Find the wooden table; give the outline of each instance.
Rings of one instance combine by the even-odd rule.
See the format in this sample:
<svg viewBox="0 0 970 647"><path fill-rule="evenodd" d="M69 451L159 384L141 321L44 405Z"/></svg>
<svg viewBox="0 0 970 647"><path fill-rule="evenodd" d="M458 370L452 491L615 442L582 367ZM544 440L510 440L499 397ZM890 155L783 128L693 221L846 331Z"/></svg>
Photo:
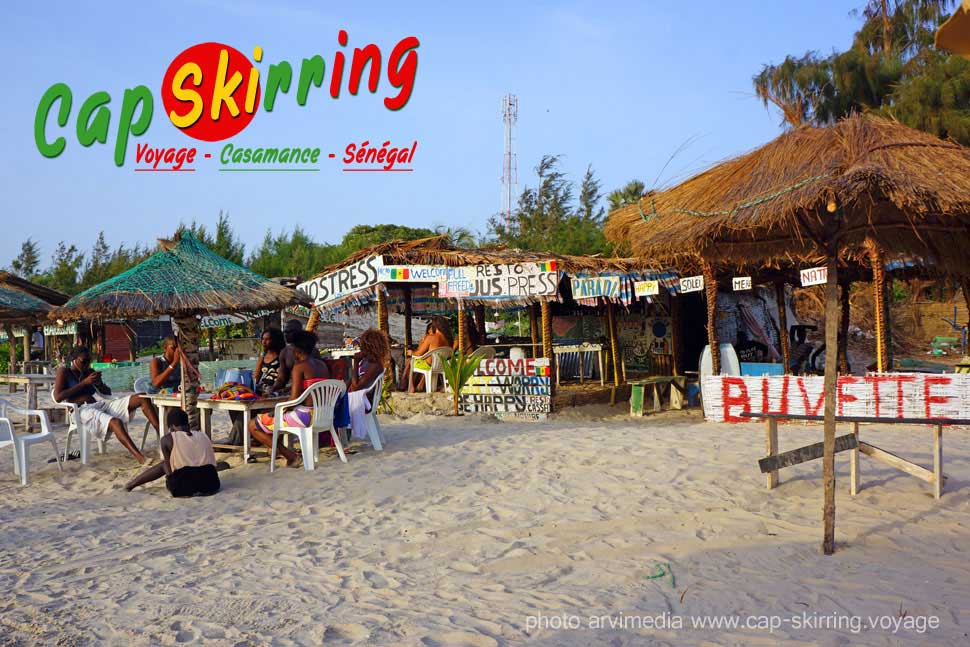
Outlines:
<svg viewBox="0 0 970 647"><path fill-rule="evenodd" d="M669 392L670 409L682 409L686 391L687 378L683 376L657 376L630 382L631 387L630 404L630 416L643 416L646 411L647 395L652 394L653 412L659 412L662 408L662 399L665 392Z"/></svg>
<svg viewBox="0 0 970 647"><path fill-rule="evenodd" d="M25 385L27 394L27 404L26 409L31 410L37 409L37 390L38 386L42 386L46 388L53 386L55 379L55 375L37 374L0 374L0 384L4 383L14 385ZM29 431L35 427L37 423L31 422L28 417L25 417L25 423Z"/></svg>
<svg viewBox="0 0 970 647"><path fill-rule="evenodd" d="M560 363L558 356L567 353L578 353L580 384L584 381L584 372L583 354L589 352L593 352L597 354L601 385L605 385L603 358L603 344L597 343L584 343L578 344L553 345L553 352L557 357L556 366L556 381L557 387L560 383Z"/></svg>

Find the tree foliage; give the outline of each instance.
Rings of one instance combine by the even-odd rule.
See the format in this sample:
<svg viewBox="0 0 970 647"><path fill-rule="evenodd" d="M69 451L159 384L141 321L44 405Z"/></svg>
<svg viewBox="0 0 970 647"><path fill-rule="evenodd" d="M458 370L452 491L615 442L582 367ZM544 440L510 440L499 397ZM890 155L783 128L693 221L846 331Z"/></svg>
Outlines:
<svg viewBox="0 0 970 647"><path fill-rule="evenodd" d="M21 245L20 254L12 261L10 266L13 273L25 279L29 279L37 274L40 262L39 249L37 242L29 238Z"/></svg>

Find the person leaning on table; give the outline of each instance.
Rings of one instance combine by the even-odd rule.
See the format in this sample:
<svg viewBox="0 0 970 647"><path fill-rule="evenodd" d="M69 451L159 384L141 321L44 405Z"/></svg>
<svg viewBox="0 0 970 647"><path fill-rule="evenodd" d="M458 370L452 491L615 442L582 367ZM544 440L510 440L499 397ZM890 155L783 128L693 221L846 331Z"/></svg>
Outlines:
<svg viewBox="0 0 970 647"><path fill-rule="evenodd" d="M79 413L82 425L96 425L97 436L102 437L110 430L141 465L148 460L136 447L129 434L126 427L132 413L140 408L153 426L158 430L158 420L155 410L150 401L137 394L126 397L98 400L94 397L96 392L102 395L111 395L111 389L102 381L100 372L91 369L91 356L88 347L78 346L71 351L69 364L58 371L54 386L54 397L57 402L69 402L79 405Z"/></svg>

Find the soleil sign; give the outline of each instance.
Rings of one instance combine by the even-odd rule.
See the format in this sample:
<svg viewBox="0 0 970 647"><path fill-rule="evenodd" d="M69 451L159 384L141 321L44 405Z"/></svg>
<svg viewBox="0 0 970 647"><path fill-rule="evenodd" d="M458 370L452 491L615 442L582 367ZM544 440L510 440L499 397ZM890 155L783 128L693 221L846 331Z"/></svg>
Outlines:
<svg viewBox="0 0 970 647"><path fill-rule="evenodd" d="M296 71L289 61L281 61L268 66L263 84L258 66L263 60L263 48L254 46L251 59L234 47L219 42L206 42L189 47L172 60L164 74L160 93L166 116L173 126L193 139L209 142L224 140L238 134L250 124L261 106L265 112L272 112L280 95L292 92L298 105L305 106L312 94L317 102L326 91L333 100L339 98L346 78L346 88L350 95L357 95L363 82L370 93L377 93L382 75L382 51L373 42L346 53L339 48L328 62L319 54L304 58ZM55 158L62 154L68 144L64 135L51 135L67 127L72 115L74 95L67 83L54 83L41 97L35 113L34 136L38 151L47 158ZM123 167L130 137L146 134L153 118L154 102L151 90L144 84L124 90L114 135L114 162ZM384 107L393 111L403 108L411 98L417 69L419 40L408 35L395 44L387 58L386 79L397 93L389 92L383 100ZM77 142L84 147L108 143L112 117L110 106L113 97L106 91L97 91L82 101L74 117ZM182 153L183 163L196 149L173 149L162 152L174 158ZM336 39L341 48L348 46L348 33L340 29ZM330 75L327 90L323 89L327 71Z"/></svg>

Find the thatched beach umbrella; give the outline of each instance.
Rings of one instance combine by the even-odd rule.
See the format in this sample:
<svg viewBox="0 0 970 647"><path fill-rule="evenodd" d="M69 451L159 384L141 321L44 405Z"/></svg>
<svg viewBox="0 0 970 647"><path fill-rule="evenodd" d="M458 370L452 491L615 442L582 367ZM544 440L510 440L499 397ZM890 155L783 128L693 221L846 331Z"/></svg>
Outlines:
<svg viewBox="0 0 970 647"><path fill-rule="evenodd" d="M0 271L0 322L2 322L9 341L9 370L12 374L16 368L16 352L12 324L17 323L24 324L24 362L30 361L30 321L45 317L54 305L60 305L67 301L68 296L59 292L31 282L4 271Z"/></svg>
<svg viewBox="0 0 970 647"><path fill-rule="evenodd" d="M606 227L606 237L629 245L636 254L663 262L700 263L707 286L712 359L718 357L713 313L717 264L741 271L824 263L827 267L826 300L826 348L838 349L838 267L840 257L869 258L872 265L877 298L877 324L882 298L883 263L886 255L918 258L936 272L964 278L970 274L965 255L970 247L970 150L889 120L856 115L828 128L802 127L788 132L761 148L718 165L668 190L645 195L638 203L614 212ZM834 357L825 363L825 419L823 473L825 491L823 551L834 551L834 470L835 392L837 363Z"/></svg>
<svg viewBox="0 0 970 647"><path fill-rule="evenodd" d="M170 315L180 330L180 344L193 366L198 364L199 316L277 309L303 301L295 290L286 288L217 255L200 242L188 230L182 230L171 240L159 240L159 251L135 267L79 294L50 314L51 318L72 319L87 317L130 319ZM199 417L197 406L198 375L182 362L183 406L187 409L193 429L198 429Z"/></svg>

